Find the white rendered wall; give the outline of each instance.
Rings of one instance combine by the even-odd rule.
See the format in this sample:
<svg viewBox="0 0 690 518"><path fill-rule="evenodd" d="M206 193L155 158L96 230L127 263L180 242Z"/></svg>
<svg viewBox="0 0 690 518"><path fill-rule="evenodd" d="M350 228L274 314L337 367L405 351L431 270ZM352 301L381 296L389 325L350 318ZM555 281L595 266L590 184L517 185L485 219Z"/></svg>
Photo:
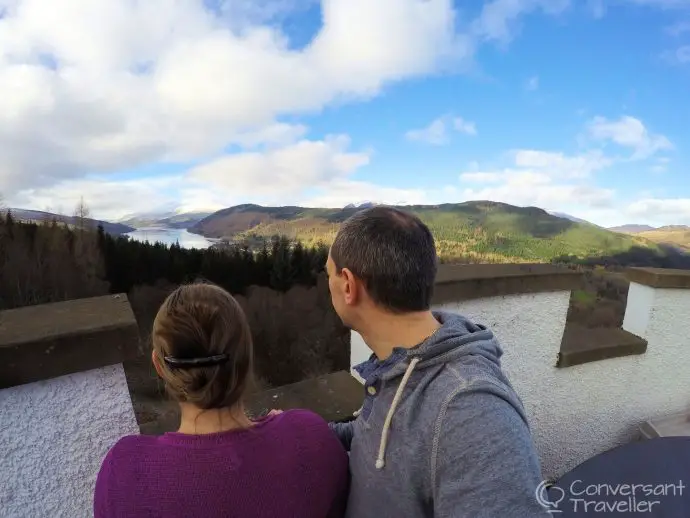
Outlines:
<svg viewBox="0 0 690 518"><path fill-rule="evenodd" d="M11 388L0 390L0 517L5 518L79 518L93 516L93 491L96 477L102 460L110 447L123 435L139 433L122 364L111 366Z"/></svg>
<svg viewBox="0 0 690 518"><path fill-rule="evenodd" d="M647 329L650 322L650 317L654 307L657 289L647 286L631 282L629 288L627 305L623 324L623 328L629 332L641 337L646 338Z"/></svg>
<svg viewBox="0 0 690 518"><path fill-rule="evenodd" d="M644 336L649 342L647 354L606 360L560 369L555 367L563 333L569 302L568 291L494 297L444 305L437 308L460 313L477 322L488 326L496 333L504 351L502 366L525 405L545 477L560 476L585 460L601 452L637 437L637 428L642 421L690 409L690 290L654 290L651 300L646 290L630 291L629 304L634 308L654 301L648 313L635 308L637 322L647 322ZM358 351L361 359L364 345L358 334L352 333L353 361ZM642 303L635 300L642 293Z"/></svg>

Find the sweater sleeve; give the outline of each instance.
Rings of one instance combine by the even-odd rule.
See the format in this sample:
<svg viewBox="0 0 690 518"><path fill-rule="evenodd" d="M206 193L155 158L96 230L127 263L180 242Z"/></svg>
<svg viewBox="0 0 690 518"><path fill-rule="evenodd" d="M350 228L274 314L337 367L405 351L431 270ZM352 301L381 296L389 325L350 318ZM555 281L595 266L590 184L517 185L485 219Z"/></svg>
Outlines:
<svg viewBox="0 0 690 518"><path fill-rule="evenodd" d="M344 449L349 453L354 433L354 421L338 423L340 422L329 422L328 424L329 428L333 431L340 441Z"/></svg>
<svg viewBox="0 0 690 518"><path fill-rule="evenodd" d="M528 427L514 407L509 402L493 393L483 392L457 393L439 417L433 444L431 464L434 516L452 516L456 518L507 518L542 517L550 516L536 499L536 490L541 480L540 467Z"/></svg>
<svg viewBox="0 0 690 518"><path fill-rule="evenodd" d="M108 496L112 461L112 450L110 450L104 459L96 479L94 495L94 518L107 518L109 515Z"/></svg>

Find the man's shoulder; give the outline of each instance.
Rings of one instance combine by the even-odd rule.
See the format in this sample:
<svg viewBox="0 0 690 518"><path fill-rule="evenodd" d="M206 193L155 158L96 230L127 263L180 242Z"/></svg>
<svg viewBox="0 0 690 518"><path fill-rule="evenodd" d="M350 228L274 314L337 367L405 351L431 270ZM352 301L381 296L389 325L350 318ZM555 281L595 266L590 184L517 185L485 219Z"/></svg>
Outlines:
<svg viewBox="0 0 690 518"><path fill-rule="evenodd" d="M431 399L437 402L435 409L437 417L440 421L449 420L454 421L453 414L459 414L458 419L463 419L461 415L469 410L481 412L498 410L497 419L503 418L503 412L507 412L509 421L514 417L526 422L526 418L522 402L510 383L499 367L490 361L484 361L481 357L466 362L463 358L444 364L427 389L430 393ZM444 418L444 414L450 414Z"/></svg>
<svg viewBox="0 0 690 518"><path fill-rule="evenodd" d="M515 394L512 386L500 366L481 356L473 356L471 357L461 357L445 363L436 374L433 385L433 389L448 393L471 393L492 392L496 391L511 395Z"/></svg>

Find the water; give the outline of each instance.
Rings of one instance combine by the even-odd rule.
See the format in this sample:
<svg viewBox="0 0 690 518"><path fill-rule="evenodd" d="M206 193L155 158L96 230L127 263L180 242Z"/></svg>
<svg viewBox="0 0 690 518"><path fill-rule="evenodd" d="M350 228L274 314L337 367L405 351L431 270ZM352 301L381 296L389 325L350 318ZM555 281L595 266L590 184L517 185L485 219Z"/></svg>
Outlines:
<svg viewBox="0 0 690 518"><path fill-rule="evenodd" d="M169 245L179 242L179 245L184 248L193 248L204 249L214 244L217 240L207 238L203 236L189 232L185 229L179 229L164 227L147 227L140 228L126 234L124 234L135 240L143 242L147 241L151 243L160 242Z"/></svg>

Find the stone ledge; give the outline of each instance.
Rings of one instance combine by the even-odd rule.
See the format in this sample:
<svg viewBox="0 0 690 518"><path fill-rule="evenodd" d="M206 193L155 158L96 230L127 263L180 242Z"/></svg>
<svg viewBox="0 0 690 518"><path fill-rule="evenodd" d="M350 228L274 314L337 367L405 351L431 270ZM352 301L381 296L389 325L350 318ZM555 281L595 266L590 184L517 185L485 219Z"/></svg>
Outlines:
<svg viewBox="0 0 690 518"><path fill-rule="evenodd" d="M629 281L655 288L680 289L690 289L690 270L674 269L650 268L634 267L627 269L626 276Z"/></svg>
<svg viewBox="0 0 690 518"><path fill-rule="evenodd" d="M465 265L441 264L439 269L434 290L433 304L513 294L559 291L570 291L581 287L582 275L579 271L565 267L548 264L480 264Z"/></svg>
<svg viewBox="0 0 690 518"><path fill-rule="evenodd" d="M645 354L647 348L647 341L622 329L610 328L596 328L592 329L574 325L568 325L565 330L556 366L562 368L601 360L633 355Z"/></svg>
<svg viewBox="0 0 690 518"><path fill-rule="evenodd" d="M319 415L327 421L341 421L348 420L356 410L360 408L364 398L363 386L346 371L339 371L333 373L253 394L247 400L246 405L248 412L256 416L264 414L272 409L279 409L283 410L299 408L310 410Z"/></svg>
<svg viewBox="0 0 690 518"><path fill-rule="evenodd" d="M120 294L19 308L0 312L0 389L83 371L119 363L137 356L139 352L139 338L136 320L126 295Z"/></svg>

